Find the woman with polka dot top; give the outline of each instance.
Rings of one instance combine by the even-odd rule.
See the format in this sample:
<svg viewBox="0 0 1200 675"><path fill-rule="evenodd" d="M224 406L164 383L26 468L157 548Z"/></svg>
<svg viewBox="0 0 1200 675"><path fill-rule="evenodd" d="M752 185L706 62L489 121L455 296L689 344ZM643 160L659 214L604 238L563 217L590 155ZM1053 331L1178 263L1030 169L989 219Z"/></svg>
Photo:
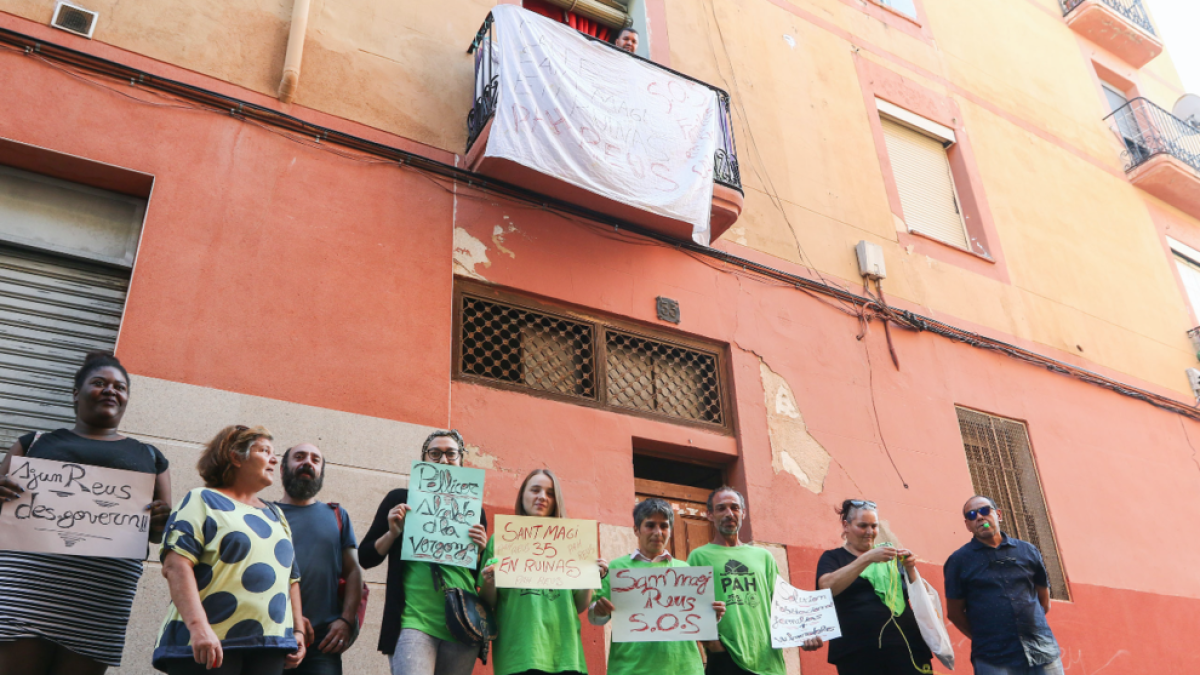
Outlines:
<svg viewBox="0 0 1200 675"><path fill-rule="evenodd" d="M227 675L278 675L302 661L306 646L295 638L294 626L302 625L299 580L289 526L282 514L271 504L258 498L259 491L273 484L277 459L268 430L238 425L225 428L207 445L196 467L207 486L187 492L168 520L161 555L172 601L153 652L153 667L172 675L208 674Z"/></svg>

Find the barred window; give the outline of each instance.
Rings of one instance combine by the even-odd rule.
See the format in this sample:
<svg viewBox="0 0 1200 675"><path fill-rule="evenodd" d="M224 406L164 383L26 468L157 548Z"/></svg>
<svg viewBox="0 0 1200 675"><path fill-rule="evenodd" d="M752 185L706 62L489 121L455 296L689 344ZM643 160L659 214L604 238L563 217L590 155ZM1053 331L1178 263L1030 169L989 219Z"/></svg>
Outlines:
<svg viewBox="0 0 1200 675"><path fill-rule="evenodd" d="M458 375L500 386L526 389L554 396L564 396L583 404L596 405L708 425L728 426L724 406L720 352L672 342L670 338L654 339L594 319L560 315L553 310L525 306L524 301L504 302L464 292L460 294Z"/></svg>
<svg viewBox="0 0 1200 675"><path fill-rule="evenodd" d="M975 493L992 498L1005 518L1001 526L1006 533L1033 544L1041 551L1047 569L1052 599L1069 600L1070 594L1034 458L1031 451L1027 429L1023 423L962 408L957 408L958 421Z"/></svg>

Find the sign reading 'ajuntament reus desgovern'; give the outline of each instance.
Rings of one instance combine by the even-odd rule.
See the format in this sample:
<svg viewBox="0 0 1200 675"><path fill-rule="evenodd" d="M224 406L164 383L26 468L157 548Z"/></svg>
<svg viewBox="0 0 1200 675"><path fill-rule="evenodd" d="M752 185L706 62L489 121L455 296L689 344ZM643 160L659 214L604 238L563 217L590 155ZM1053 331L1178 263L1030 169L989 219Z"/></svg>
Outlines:
<svg viewBox="0 0 1200 675"><path fill-rule="evenodd" d="M150 513L146 508L152 500L155 476L151 474L27 457L13 457L8 476L26 490L17 500L0 504L0 548L34 552L134 559L144 559L147 553Z"/></svg>
<svg viewBox="0 0 1200 675"><path fill-rule="evenodd" d="M595 589L600 587L597 521L497 515L495 528L496 586L503 588L544 589Z"/></svg>

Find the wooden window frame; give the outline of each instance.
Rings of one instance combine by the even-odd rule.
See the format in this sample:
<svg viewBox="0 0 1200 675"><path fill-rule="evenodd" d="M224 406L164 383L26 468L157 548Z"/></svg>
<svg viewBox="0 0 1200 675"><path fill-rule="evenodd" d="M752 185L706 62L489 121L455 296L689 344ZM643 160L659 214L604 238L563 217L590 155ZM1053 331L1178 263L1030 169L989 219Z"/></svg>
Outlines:
<svg viewBox="0 0 1200 675"><path fill-rule="evenodd" d="M593 408L732 435L736 426L731 394L731 367L727 347L677 334L649 328L642 324L599 313L583 311L560 304L552 303L517 292L456 277L453 298L452 380L460 381ZM573 395L533 388L526 385L462 372L463 352L463 299L465 295L591 326L595 398ZM722 420L720 424L637 409L608 403L607 354L607 329L715 357L715 375Z"/></svg>

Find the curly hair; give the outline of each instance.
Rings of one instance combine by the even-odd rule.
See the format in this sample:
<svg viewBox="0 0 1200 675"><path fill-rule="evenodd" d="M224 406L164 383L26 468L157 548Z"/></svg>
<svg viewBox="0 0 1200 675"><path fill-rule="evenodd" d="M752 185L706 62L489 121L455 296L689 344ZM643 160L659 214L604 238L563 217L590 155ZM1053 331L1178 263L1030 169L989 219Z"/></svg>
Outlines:
<svg viewBox="0 0 1200 675"><path fill-rule="evenodd" d="M218 432L206 446L196 465L197 471L205 483L205 487L216 488L227 487L232 484L237 467L233 464L233 458L244 461L248 458L251 446L259 439L274 440L270 432L262 426L248 427L244 425L231 425Z"/></svg>
<svg viewBox="0 0 1200 675"><path fill-rule="evenodd" d="M75 389L81 389L85 380L95 371L105 367L112 367L121 372L127 385L129 384L129 376L127 371L121 363L112 353L107 351L98 350L89 352L85 355L83 363L74 375L74 385Z"/></svg>

